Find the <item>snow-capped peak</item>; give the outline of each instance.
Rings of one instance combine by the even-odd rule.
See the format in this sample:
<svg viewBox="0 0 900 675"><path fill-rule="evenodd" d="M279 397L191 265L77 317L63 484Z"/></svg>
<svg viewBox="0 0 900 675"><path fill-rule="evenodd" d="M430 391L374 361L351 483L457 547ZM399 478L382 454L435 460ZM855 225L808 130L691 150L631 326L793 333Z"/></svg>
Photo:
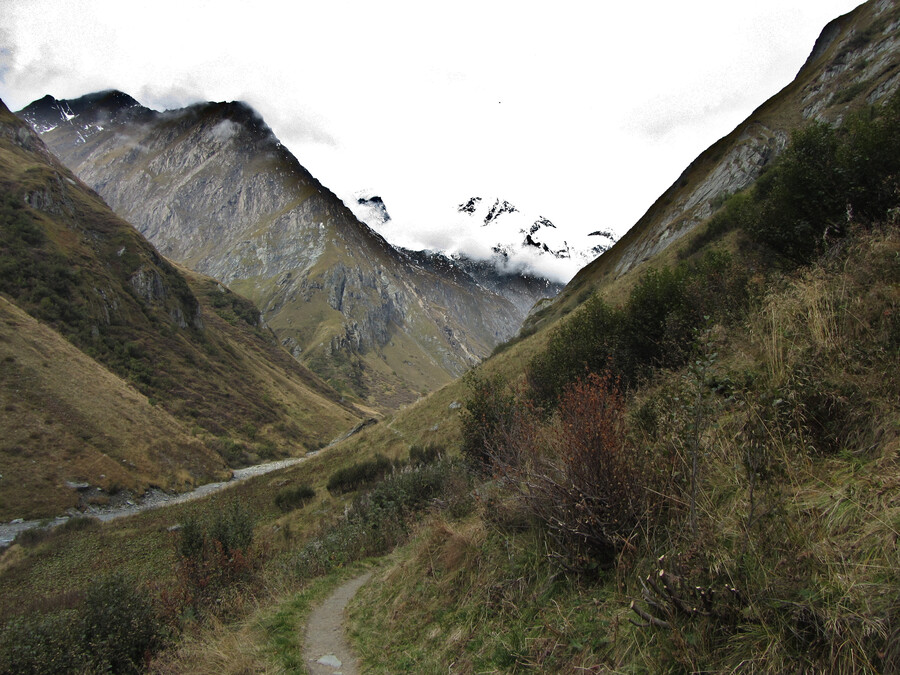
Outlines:
<svg viewBox="0 0 900 675"><path fill-rule="evenodd" d="M487 199L475 195L446 210L445 216L432 222L402 223L390 220L383 199L370 190L354 193L348 204L357 217L378 232L394 245L411 250L426 250L450 257L461 256L490 263L502 274L525 274L563 283L567 282L577 271L613 245L615 239L609 231L593 227L576 228L559 225L538 212L523 208L499 197Z"/></svg>

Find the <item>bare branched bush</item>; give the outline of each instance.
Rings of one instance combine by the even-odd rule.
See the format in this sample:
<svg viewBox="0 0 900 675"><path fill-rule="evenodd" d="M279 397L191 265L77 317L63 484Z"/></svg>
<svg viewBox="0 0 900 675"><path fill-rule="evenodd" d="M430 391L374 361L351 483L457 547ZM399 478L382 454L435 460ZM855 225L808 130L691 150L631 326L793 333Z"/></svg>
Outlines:
<svg viewBox="0 0 900 675"><path fill-rule="evenodd" d="M494 453L496 470L517 490L518 498L532 518L542 525L552 542L551 555L567 569L583 571L610 564L618 553L639 533L652 509L654 491L648 489L655 480L651 464L644 453L627 445L625 440L624 405L617 380L610 375L590 374L568 386L561 397L557 413L548 423L539 423L538 416L529 414L526 403L519 409Z"/></svg>

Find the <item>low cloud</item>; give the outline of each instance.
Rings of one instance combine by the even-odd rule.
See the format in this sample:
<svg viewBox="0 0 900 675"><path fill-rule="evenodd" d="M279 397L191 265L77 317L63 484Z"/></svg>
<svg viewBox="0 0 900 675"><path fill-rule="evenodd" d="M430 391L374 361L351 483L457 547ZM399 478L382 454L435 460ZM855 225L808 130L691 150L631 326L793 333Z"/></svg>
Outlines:
<svg viewBox="0 0 900 675"><path fill-rule="evenodd" d="M520 232L520 224L505 230L483 226L483 217L455 214L439 222L412 225L399 223L393 220L374 228L393 245L412 250L425 250L442 253L449 256L461 255L474 260L491 262L502 274L525 274L545 278L555 282L567 283L588 260L578 254L591 248L587 236L581 237L569 231L570 243L574 244L573 257L556 257L538 248L523 244L527 232ZM561 231L543 232L548 236L564 236ZM564 242L560 241L549 244L554 248L563 246ZM498 219L498 225L505 218L520 214L506 214ZM520 217L523 223L529 219ZM499 247L502 253L494 248ZM387 206L390 212L390 202Z"/></svg>
<svg viewBox="0 0 900 675"><path fill-rule="evenodd" d="M147 85L140 88L138 92L132 94L145 106L162 111L183 108L193 104L206 101L201 92L201 88L194 83L174 84L164 88L160 88L153 85Z"/></svg>
<svg viewBox="0 0 900 675"><path fill-rule="evenodd" d="M223 119L212 128L209 133L216 140L222 143L226 142L236 135L240 127L238 124L228 119Z"/></svg>

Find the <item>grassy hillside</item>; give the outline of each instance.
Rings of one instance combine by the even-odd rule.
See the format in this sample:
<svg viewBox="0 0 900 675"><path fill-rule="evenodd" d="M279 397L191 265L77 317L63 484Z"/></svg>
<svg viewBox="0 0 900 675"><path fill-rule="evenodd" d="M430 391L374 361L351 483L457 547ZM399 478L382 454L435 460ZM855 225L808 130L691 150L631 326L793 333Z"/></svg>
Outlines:
<svg viewBox="0 0 900 675"><path fill-rule="evenodd" d="M894 492L900 478L900 324L897 320L900 285L897 187L900 104L892 103L847 121L840 132L816 124L796 133L782 158L750 192L736 197L671 260L638 277L615 305L595 295L551 329L512 346L470 382L460 425L447 427L482 473L476 518L436 513L410 545L395 552L379 581L363 590L352 616L359 649L374 672L439 672L450 662L461 672L683 671L824 672L892 672L900 667L896 536L900 530L900 505ZM399 414L391 427L426 429L437 410L427 405Z"/></svg>
<svg viewBox="0 0 900 675"><path fill-rule="evenodd" d="M900 96L843 118L839 128L812 122L786 135L779 157L748 190L717 200L717 212L644 266L580 287L468 376L354 433L287 471L250 480L206 501L166 508L105 526L87 521L22 538L0 556L0 612L13 618L0 629L0 672L47 672L47 663L78 669L172 672L290 672L304 669L300 635L311 602L361 565L380 567L350 608L350 633L369 672L620 672L897 672L900 668L900 405ZM878 44L898 15L889 3L870 3L826 31L801 79L809 88L835 60ZM235 323L251 336L248 307L207 280L190 280L193 296L218 308L203 324ZM880 72L875 88L891 81L891 64L881 60L839 71ZM880 10L886 25L853 23ZM99 607L118 618L98 626ZM246 351L221 348L235 360ZM123 636L122 624L143 627Z"/></svg>
<svg viewBox="0 0 900 675"><path fill-rule="evenodd" d="M107 493L124 488L142 491L150 484L173 489L224 475L223 460L232 467L315 450L354 425L365 413L342 401L341 396L286 353L262 323L254 306L212 280L175 268L48 153L41 142L22 122L3 108L0 120L0 294L38 321L13 320L28 332L4 343L4 405L16 407L24 377L33 401L8 420L15 433L5 435L0 452L22 472L24 457L35 469L26 484L42 485L41 490L4 491L2 512L5 516L58 515L58 507L71 505L76 496L66 481L101 487ZM134 412L115 406L134 426L100 424L101 417L87 414L91 399L76 400L89 391L87 370L96 375L95 393L117 381L111 392L131 386L131 394L121 397L135 406ZM81 350L81 376L57 367L55 375L39 369L40 377L25 376L36 363L28 350L43 349L48 364L59 362L52 349ZM41 414L40 407L52 400L68 410L55 422L52 408ZM103 445L110 445L107 458L88 461L89 452L104 452ZM50 432L46 427L70 418L71 424ZM50 329L59 333L51 348ZM60 389L78 382L80 389Z"/></svg>
<svg viewBox="0 0 900 675"><path fill-rule="evenodd" d="M618 399L605 389L576 389L547 423L527 412L493 439L493 479L479 487L479 517L457 520L438 515L410 546L397 552L377 583L365 588L353 616L359 647L376 673L410 668L433 673L452 661L461 672L504 671L566 672L582 668L651 672L751 670L755 672L888 672L897 667L897 537L900 509L895 489L900 479L899 384L896 375L900 346L897 322L900 240L893 228L863 236L838 257L808 270L766 293L745 321L733 327L712 327L698 346L697 360L680 369L665 371ZM588 437L591 420L612 416L615 424ZM593 465L603 473L584 474Z"/></svg>
<svg viewBox="0 0 900 675"><path fill-rule="evenodd" d="M50 329L0 297L0 427L5 431L0 453L3 480L0 495L0 521L56 515L79 505L79 492L72 486L88 482L111 493L124 488L140 494L151 484L173 490L182 490L201 480L222 480L229 474L223 460L170 415Z"/></svg>

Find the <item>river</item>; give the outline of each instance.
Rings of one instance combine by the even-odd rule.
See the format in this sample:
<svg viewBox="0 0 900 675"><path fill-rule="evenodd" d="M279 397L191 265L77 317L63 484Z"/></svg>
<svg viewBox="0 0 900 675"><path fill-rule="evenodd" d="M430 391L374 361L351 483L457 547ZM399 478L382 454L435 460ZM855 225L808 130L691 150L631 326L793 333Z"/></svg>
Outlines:
<svg viewBox="0 0 900 675"><path fill-rule="evenodd" d="M174 504L182 503L208 495L234 485L249 478L292 466L316 455L318 452L312 452L303 457L274 461L234 470L232 478L227 481L204 484L189 492L173 494L154 488L149 490L140 497L115 507L92 506L83 511L70 510L70 514L51 519L29 520L16 519L8 523L0 524L0 549L10 545L17 535L23 531L43 526L53 528L66 522L72 517L90 517L106 522L152 509Z"/></svg>

